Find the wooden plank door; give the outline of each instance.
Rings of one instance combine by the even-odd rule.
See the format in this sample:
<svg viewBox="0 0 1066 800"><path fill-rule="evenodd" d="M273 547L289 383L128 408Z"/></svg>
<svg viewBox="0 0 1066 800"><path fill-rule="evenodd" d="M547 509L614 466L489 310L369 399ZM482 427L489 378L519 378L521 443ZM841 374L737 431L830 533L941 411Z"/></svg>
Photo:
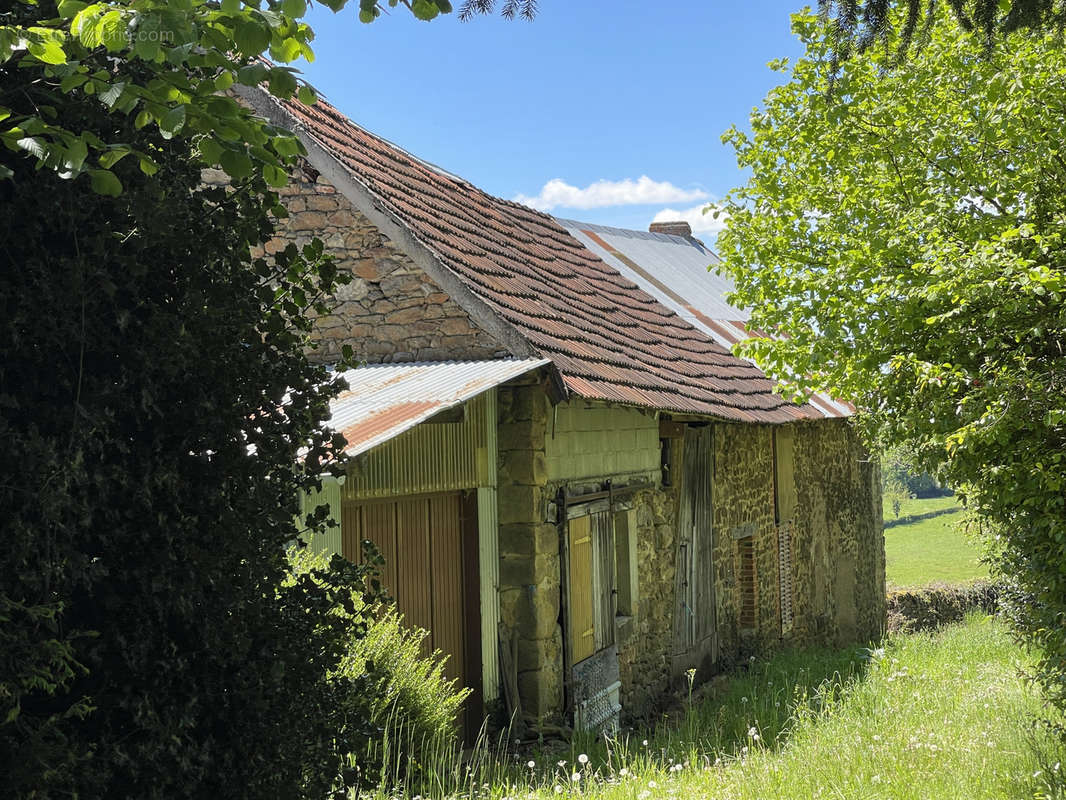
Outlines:
<svg viewBox="0 0 1066 800"><path fill-rule="evenodd" d="M714 545L712 507L713 452L713 430L709 425L698 428L688 428L684 437L678 521L678 545L676 555L673 663L675 674L709 661L717 661L717 626L714 591Z"/></svg>

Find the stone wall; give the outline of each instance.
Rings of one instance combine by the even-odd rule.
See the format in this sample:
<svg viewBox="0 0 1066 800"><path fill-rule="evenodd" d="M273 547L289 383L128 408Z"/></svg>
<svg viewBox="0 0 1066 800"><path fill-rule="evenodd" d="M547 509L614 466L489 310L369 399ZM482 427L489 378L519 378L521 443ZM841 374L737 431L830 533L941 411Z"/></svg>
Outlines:
<svg viewBox="0 0 1066 800"><path fill-rule="evenodd" d="M771 427L747 425L716 425L713 510L716 539L716 602L722 666L757 652L765 652L785 644L840 644L876 638L884 628L885 610L884 552L879 483L876 464L870 461L856 433L846 420L826 420L792 425L793 469L780 471L781 492L793 491L795 499L791 530L793 625L790 631L782 631L779 551L774 501L774 460ZM740 629L737 573L737 538L751 534L756 554L757 622L753 630Z"/></svg>
<svg viewBox="0 0 1066 800"><path fill-rule="evenodd" d="M562 651L560 531L557 525L547 522L547 505L564 484L572 491L596 491L607 478L619 483L659 477L658 422L654 413L576 400L553 408L540 382L526 377L499 388L498 413L501 620L518 639L518 681L525 714L534 723L558 718L563 710L563 655ZM642 490L633 497L633 518L637 531L638 612L616 630L623 703L627 716L650 712L669 684L669 648L672 635L674 524L676 500L662 489Z"/></svg>
<svg viewBox="0 0 1066 800"><path fill-rule="evenodd" d="M776 534L773 494L773 454L770 427L757 425L719 424L714 427L714 458L712 493L712 510L715 547L715 594L720 662L727 665L752 652L764 649L776 640L780 629L777 623L778 580ZM754 629L742 630L740 626L740 601L738 587L738 539L752 536L755 555L756 601L756 624Z"/></svg>
<svg viewBox="0 0 1066 800"><path fill-rule="evenodd" d="M625 718L650 717L676 680L671 663L677 541L676 520L680 486L662 487L659 480L659 422L654 414L577 400L553 408L539 380L526 377L501 388L499 396L499 486L502 620L518 639L518 678L524 709L532 722L554 719L563 711L564 687L561 616L561 571L559 527L546 521L548 504L562 486L576 492L597 491L607 478L618 484L652 477L656 486L635 493L629 518L636 529L637 591L632 616L617 618L616 634ZM884 560L876 466L867 461L860 442L845 420L791 426L791 460L781 461L779 491L790 493L794 622L791 631L782 632L778 528L775 516L774 435L771 426L724 424L714 425L713 508L719 668L787 644L814 642L839 643L868 639L880 632L884 619ZM756 625L741 629L737 580L739 539L751 537L756 561ZM672 463L683 464L683 439L673 439Z"/></svg>
<svg viewBox="0 0 1066 800"><path fill-rule="evenodd" d="M616 626L622 705L626 719L650 715L670 685L670 649L673 633L674 569L676 497L668 490L656 489L640 491L632 497L636 536L637 584L636 613ZM551 409L546 436L547 493L552 497L564 485L572 492L597 491L608 478L617 484L651 479L658 487L660 472L659 424L656 413L573 398Z"/></svg>
<svg viewBox="0 0 1066 800"><path fill-rule="evenodd" d="M676 488L657 489L641 492L634 498L638 536L637 558L638 564L638 609L633 619L618 627L618 645L623 717L626 721L642 720L651 721L658 710L664 695L672 689L672 680L670 656L673 639L674 586L676 567L676 519L677 503Z"/></svg>
<svg viewBox="0 0 1066 800"><path fill-rule="evenodd" d="M478 326L416 263L397 247L323 177L313 180L300 171L279 192L290 216L277 222L277 237L266 244L266 253L280 252L290 241L300 246L317 236L337 260L339 267L353 274L352 282L338 290L334 312L317 320L314 335L321 343L311 354L314 359L327 362L338 361L344 344L351 344L357 357L370 363L494 358L508 355L505 347ZM225 182L225 175L208 172L204 177L211 182Z"/></svg>
<svg viewBox="0 0 1066 800"><path fill-rule="evenodd" d="M545 520L548 502L545 439L551 406L545 390L535 377L525 377L499 387L497 396L498 418L498 504L500 559L500 603L502 624L518 641L518 687L526 719L535 724L560 718L563 702L560 560L558 528Z"/></svg>
<svg viewBox="0 0 1066 800"><path fill-rule="evenodd" d="M886 611L885 560L880 481L877 464L871 460L851 424L844 420L830 420L798 424L795 439L795 478L798 499L794 548L796 622L793 639L837 644L874 639L884 631Z"/></svg>

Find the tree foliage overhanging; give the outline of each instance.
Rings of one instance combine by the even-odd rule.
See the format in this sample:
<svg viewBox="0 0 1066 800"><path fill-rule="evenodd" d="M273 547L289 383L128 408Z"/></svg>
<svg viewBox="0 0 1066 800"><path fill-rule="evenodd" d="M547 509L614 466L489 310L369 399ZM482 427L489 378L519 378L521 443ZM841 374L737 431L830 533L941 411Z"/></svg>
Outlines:
<svg viewBox="0 0 1066 800"><path fill-rule="evenodd" d="M753 177L723 205L731 220L719 243L726 267L736 281L738 304L753 307L752 328L787 333L785 337L753 341L747 351L779 379L855 400L884 444L902 444L916 452L920 466L956 488L994 533L995 568L1016 586L1015 620L1028 639L1043 648L1042 676L1053 698L1066 706L1066 202L1066 51L1054 35L1014 34L990 52L961 36L948 17L936 24L925 47L893 71L891 52L877 47L833 70L830 38L817 14L800 14L793 23L808 52L752 115L750 135L734 128L724 136Z"/></svg>
<svg viewBox="0 0 1066 800"><path fill-rule="evenodd" d="M287 183L286 166L303 149L292 134L251 115L225 92L236 84L264 87L277 97L313 104L316 94L293 63L314 60L314 32L305 20L309 0L109 0L16 0L0 8L0 67L33 69L52 97L66 96L131 118L134 130L153 126L165 140L176 137L195 140L197 159L239 180L257 174L275 189ZM0 96L0 146L34 159L35 163L71 179L84 178L97 193L118 195L123 185L112 166L130 156L148 176L158 168L151 153L135 147L129 135L116 128L106 133L67 127L44 109L12 106L7 98ZM417 19L430 20L453 10L450 0L387 0L390 6L404 5ZM502 15L530 18L536 13L536 0L503 0ZM495 0L468 0L459 13L463 19L495 10ZM358 19L369 24L382 15L379 0L358 0ZM328 9L339 13L349 5L349 0L319 0ZM0 179L8 175L10 168L0 163Z"/></svg>
<svg viewBox="0 0 1066 800"><path fill-rule="evenodd" d="M923 45L940 15L949 14L957 22L959 35L973 34L990 47L998 36L1021 30L1060 31L1066 26L1066 3L1061 0L942 0L819 0L818 6L822 19L830 22L827 30L832 44L831 57L835 66L855 52L863 52L875 45L893 46L898 57L905 57L917 38L919 45Z"/></svg>
<svg viewBox="0 0 1066 800"><path fill-rule="evenodd" d="M126 189L119 197L93 194L13 153L0 156L13 175L0 186L0 505L0 763L5 796L162 797L320 796L352 778L343 757L370 734L356 714L339 713L367 679L326 681L362 624L330 614L360 576L344 569L283 584L288 568L284 550L297 533L297 490L311 486L333 458L338 442L322 426L336 382L302 353L309 308L335 285L335 270L312 245L302 254L291 248L270 261L249 259L249 248L269 237L272 196L260 179L238 183L233 191L203 186L188 143L129 127L130 120L75 102L57 102L56 119L71 126L129 138L160 166L154 178L144 175L132 160L115 165ZM0 70L0 93L34 103L23 74Z"/></svg>

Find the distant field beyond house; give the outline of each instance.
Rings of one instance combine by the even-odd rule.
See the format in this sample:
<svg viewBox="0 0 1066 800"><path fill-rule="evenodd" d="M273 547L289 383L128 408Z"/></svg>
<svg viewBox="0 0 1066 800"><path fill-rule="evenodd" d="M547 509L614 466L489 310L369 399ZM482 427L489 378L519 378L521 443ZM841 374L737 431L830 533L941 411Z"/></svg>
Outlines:
<svg viewBox="0 0 1066 800"><path fill-rule="evenodd" d="M962 507L954 497L907 500L901 510L901 518L954 507L959 508L958 513L951 513L885 528L887 582L890 587L907 588L921 586L934 582L957 583L968 582L988 576L987 568L980 563L978 551L962 529ZM886 508L885 518L886 524L895 518L891 508Z"/></svg>

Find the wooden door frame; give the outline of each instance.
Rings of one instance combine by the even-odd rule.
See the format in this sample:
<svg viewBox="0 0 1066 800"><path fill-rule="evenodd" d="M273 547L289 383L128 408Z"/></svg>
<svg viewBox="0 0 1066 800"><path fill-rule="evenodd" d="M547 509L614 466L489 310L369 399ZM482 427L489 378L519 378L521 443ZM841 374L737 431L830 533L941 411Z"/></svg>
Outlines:
<svg viewBox="0 0 1066 800"><path fill-rule="evenodd" d="M465 637L465 669L471 694L467 701L464 735L470 744L476 739L485 715L483 687L482 619L480 573L480 548L477 494L476 488L460 492L460 525L462 548Z"/></svg>

